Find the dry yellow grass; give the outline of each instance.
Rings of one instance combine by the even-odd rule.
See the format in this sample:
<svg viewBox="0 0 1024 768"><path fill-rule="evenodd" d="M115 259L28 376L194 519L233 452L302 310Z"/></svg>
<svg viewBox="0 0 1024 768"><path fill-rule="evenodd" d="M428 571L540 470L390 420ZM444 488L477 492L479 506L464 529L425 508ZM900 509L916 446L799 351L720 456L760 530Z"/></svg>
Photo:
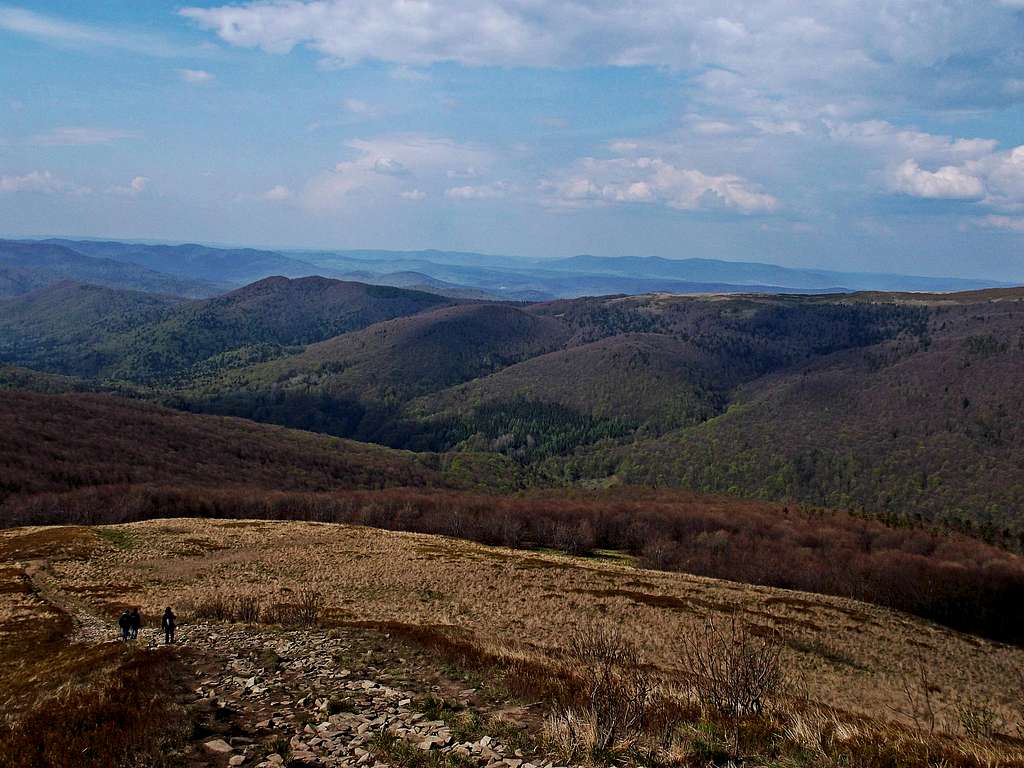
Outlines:
<svg viewBox="0 0 1024 768"><path fill-rule="evenodd" d="M853 601L639 569L622 562L500 549L450 539L349 526L293 522L168 520L100 528L76 535L94 537L89 550L51 557L26 543L52 529L23 529L0 532L0 552L9 562L45 559L52 597L114 616L123 605L140 605L151 623L167 604L186 615L189 606L211 594L258 594L270 603L306 587L325 593L329 619L450 625L471 630L482 643L515 651L559 655L569 631L578 624L598 617L624 627L639 643L648 661L669 676L678 674L678 633L710 614L736 616L761 627L778 629L787 639L785 665L805 680L811 699L852 713L897 720L896 710L905 708L902 670L926 664L940 721L953 715L957 700L966 697L996 706L1010 722L1016 719L1008 683L1014 670L1024 668L1024 650L962 635L905 615ZM25 595L0 589L0 612L23 611Z"/></svg>

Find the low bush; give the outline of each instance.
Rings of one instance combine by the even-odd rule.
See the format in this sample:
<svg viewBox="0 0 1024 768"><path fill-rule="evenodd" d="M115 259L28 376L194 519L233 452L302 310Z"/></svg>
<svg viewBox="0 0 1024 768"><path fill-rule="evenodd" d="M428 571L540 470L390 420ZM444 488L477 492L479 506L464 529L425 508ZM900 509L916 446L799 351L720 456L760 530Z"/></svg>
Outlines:
<svg viewBox="0 0 1024 768"><path fill-rule="evenodd" d="M94 663L100 666L85 681L53 686L54 692L38 701L15 720L0 723L0 768L126 768L143 765L154 768L163 768L181 764L178 750L191 730L191 722L186 712L174 703L178 660L171 649L145 650L121 650L115 659L97 658Z"/></svg>

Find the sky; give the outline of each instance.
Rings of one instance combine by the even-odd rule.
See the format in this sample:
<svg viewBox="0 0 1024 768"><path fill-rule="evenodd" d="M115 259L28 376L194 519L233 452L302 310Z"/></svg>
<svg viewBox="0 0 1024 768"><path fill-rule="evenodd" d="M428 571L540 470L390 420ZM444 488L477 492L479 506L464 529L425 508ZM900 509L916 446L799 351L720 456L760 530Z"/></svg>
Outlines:
<svg viewBox="0 0 1024 768"><path fill-rule="evenodd" d="M536 257L578 254L721 258L833 269L1024 280L1024 0L479 0L234 0L233 4L122 0L0 2L0 236L61 235L217 243L287 248L457 249Z"/></svg>

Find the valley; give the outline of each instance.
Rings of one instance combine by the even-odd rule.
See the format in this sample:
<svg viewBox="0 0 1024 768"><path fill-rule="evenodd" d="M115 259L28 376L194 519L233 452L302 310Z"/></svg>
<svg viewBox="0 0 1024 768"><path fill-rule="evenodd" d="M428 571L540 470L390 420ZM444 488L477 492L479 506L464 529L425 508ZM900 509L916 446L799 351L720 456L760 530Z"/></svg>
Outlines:
<svg viewBox="0 0 1024 768"><path fill-rule="evenodd" d="M38 245L46 258L27 267L22 244L0 244L11 288L0 302L0 567L1 700L0 753L32 755L0 766L63 765L54 755L96 749L93 766L117 762L92 736L113 719L127 724L103 742L159 766L354 766L416 768L551 768L580 765L1022 766L1024 540L1020 370L1024 359L1024 290L997 287L950 293L765 290L757 283L671 293L680 265L581 258L547 270L582 268L632 291L594 296L553 290L519 262L468 254L301 254L56 240ZM732 664L766 685L726 705L710 664ZM129 604L150 617L138 645L114 642L116 616ZM181 616L180 646L161 649L152 623L167 604ZM515 301L468 277L475 269L524 278ZM131 686L158 686L150 720L133 701ZM749 263L735 267L751 281L788 275ZM720 267L702 261L684 267L711 281ZM69 714L73 728L52 729L53 707ZM803 275L811 286L839 274Z"/></svg>

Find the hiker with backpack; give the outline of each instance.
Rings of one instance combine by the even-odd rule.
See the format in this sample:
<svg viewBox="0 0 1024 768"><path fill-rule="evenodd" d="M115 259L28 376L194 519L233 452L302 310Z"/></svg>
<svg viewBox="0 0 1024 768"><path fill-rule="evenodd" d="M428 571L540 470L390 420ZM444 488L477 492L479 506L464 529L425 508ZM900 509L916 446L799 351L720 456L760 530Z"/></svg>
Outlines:
<svg viewBox="0 0 1024 768"><path fill-rule="evenodd" d="M121 636L122 641L128 641L131 627L131 615L128 609L126 608L121 615L118 621L118 625L121 629L122 637Z"/></svg>

